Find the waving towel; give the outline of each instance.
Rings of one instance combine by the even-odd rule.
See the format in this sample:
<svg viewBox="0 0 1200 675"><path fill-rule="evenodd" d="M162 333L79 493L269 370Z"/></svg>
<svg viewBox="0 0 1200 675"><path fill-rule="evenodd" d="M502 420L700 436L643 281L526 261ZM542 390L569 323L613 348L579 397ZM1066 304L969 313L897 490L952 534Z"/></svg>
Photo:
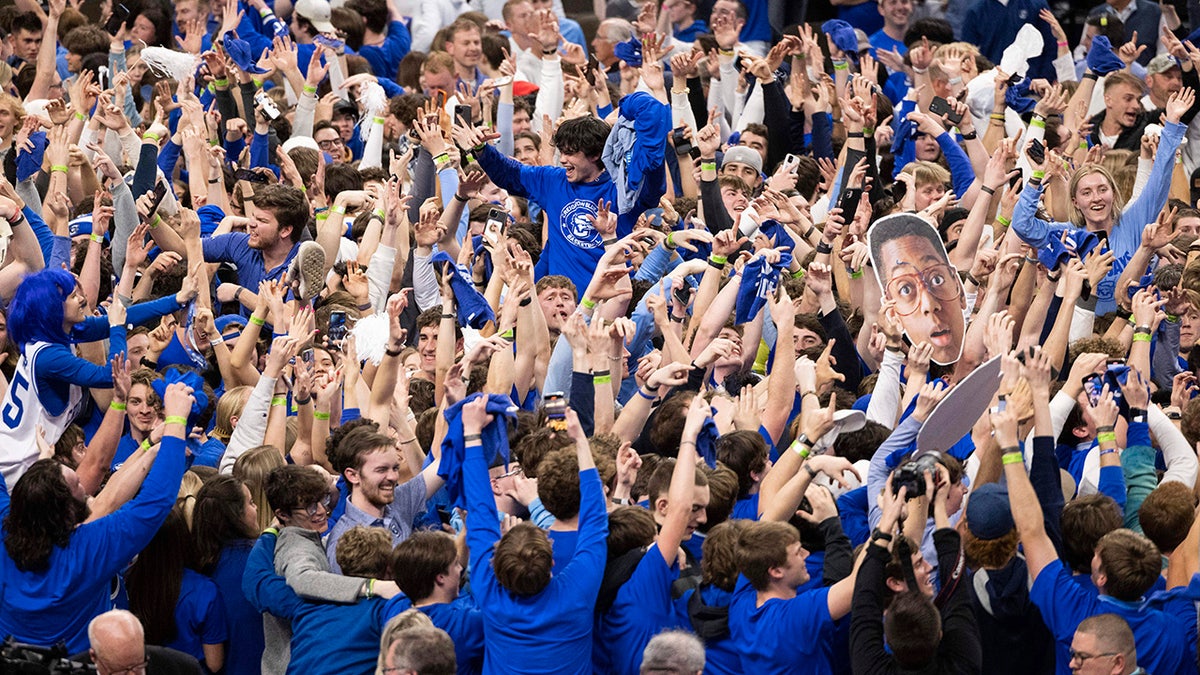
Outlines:
<svg viewBox="0 0 1200 675"><path fill-rule="evenodd" d="M666 136L671 127L671 108L645 92L635 92L620 99L618 119L606 142L602 156L605 166L612 176L617 192L617 213L627 213L634 208L647 178L652 172L664 170Z"/></svg>
<svg viewBox="0 0 1200 675"><path fill-rule="evenodd" d="M462 419L462 406L485 394L475 393L449 407L444 413L448 426L442 445L442 454L437 474L444 480L450 505L465 508L466 504L461 483L462 466L466 451ZM507 466L510 455L507 429L508 417L515 417L517 408L509 397L493 394L488 396L487 411L494 416L493 422L483 429L481 433L485 456L490 458L498 451Z"/></svg>

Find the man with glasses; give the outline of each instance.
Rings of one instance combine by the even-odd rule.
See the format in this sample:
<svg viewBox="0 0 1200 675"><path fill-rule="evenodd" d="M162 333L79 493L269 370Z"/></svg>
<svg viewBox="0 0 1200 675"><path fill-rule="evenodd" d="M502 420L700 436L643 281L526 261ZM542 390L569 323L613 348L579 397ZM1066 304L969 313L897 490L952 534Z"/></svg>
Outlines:
<svg viewBox="0 0 1200 675"><path fill-rule="evenodd" d="M348 160L348 151L346 145L338 128L328 121L321 121L314 126L313 138L322 152L327 154L333 159L333 163L342 163Z"/></svg>
<svg viewBox="0 0 1200 675"><path fill-rule="evenodd" d="M407 629L397 634L386 657L387 666L382 669L383 675L453 675L457 672L454 643L446 632L437 628L420 626Z"/></svg>
<svg viewBox="0 0 1200 675"><path fill-rule="evenodd" d="M1137 665L1137 651L1134 637L1128 623L1119 615L1110 613L1091 617L1080 623L1072 640L1070 651L1070 664L1071 672L1078 675L1145 675L1146 671Z"/></svg>
<svg viewBox="0 0 1200 675"><path fill-rule="evenodd" d="M867 234L872 263L885 299L884 310L891 321L900 325L913 344L928 343L933 347L932 361L939 364L952 364L958 361L962 349L965 330L964 311L966 307L965 295L956 270L950 263L944 246L935 228L920 217L908 214L898 214L878 220Z"/></svg>
<svg viewBox="0 0 1200 675"><path fill-rule="evenodd" d="M125 610L112 610L95 617L87 628L91 645L89 656L99 675L198 675L202 672L195 658L172 649L144 645L144 628L135 615Z"/></svg>

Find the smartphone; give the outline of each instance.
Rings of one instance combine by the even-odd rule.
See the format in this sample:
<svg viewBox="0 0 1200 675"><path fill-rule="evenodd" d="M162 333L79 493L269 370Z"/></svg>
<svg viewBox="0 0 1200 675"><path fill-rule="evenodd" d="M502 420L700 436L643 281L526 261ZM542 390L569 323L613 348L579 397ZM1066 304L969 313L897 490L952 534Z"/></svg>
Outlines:
<svg viewBox="0 0 1200 675"><path fill-rule="evenodd" d="M962 115L957 113L950 105L947 99L940 97L934 97L931 102L929 107L930 113L936 117L947 116L950 122L957 125L962 121Z"/></svg>
<svg viewBox="0 0 1200 675"><path fill-rule="evenodd" d="M131 13L129 8L124 4L118 4L113 10L105 26L106 32L115 36L128 19Z"/></svg>
<svg viewBox="0 0 1200 675"><path fill-rule="evenodd" d="M279 118L281 114L273 101L260 89L254 96L254 101L262 110L268 119L275 120Z"/></svg>
<svg viewBox="0 0 1200 675"><path fill-rule="evenodd" d="M673 293L673 297L678 307L686 309L690 303L691 297L691 287L685 281L676 285L672 292Z"/></svg>
<svg viewBox="0 0 1200 675"><path fill-rule="evenodd" d="M159 181L155 185L152 195L151 203L149 207L148 216L154 215L165 196L167 189L165 182Z"/></svg>
<svg viewBox="0 0 1200 675"><path fill-rule="evenodd" d="M240 168L235 171L235 179L238 181L245 181L255 183L265 184L269 182L267 178L260 173L250 169Z"/></svg>
<svg viewBox="0 0 1200 675"><path fill-rule="evenodd" d="M347 315L345 311L336 310L331 313L329 319L329 328L327 332L327 337L331 343L339 343L346 338L348 331L346 323Z"/></svg>
<svg viewBox="0 0 1200 675"><path fill-rule="evenodd" d="M1030 144L1027 150L1027 155L1033 164L1038 165L1042 164L1045 160L1045 145L1038 139L1033 139Z"/></svg>
<svg viewBox="0 0 1200 675"><path fill-rule="evenodd" d="M315 352L312 348L308 348L301 352L301 357L303 361L307 364L311 366L315 363Z"/></svg>
<svg viewBox="0 0 1200 675"><path fill-rule="evenodd" d="M502 209L493 208L489 212L487 219L484 226L483 235L485 241L492 248L499 246L502 237L506 229L508 214Z"/></svg>
<svg viewBox="0 0 1200 675"><path fill-rule="evenodd" d="M447 526L451 525L451 515L449 511L442 507L437 507L436 511L442 524Z"/></svg>
<svg viewBox="0 0 1200 675"><path fill-rule="evenodd" d="M456 105L454 111L455 119L456 121L461 120L463 124L469 127L473 125L473 116L471 106L467 105Z"/></svg>
<svg viewBox="0 0 1200 675"><path fill-rule="evenodd" d="M328 48L340 53L345 49L345 42L342 40L333 38L323 34L319 34L313 38L313 42L320 45Z"/></svg>
<svg viewBox="0 0 1200 675"><path fill-rule="evenodd" d="M566 412L567 406L563 392L548 392L544 397L544 404L547 420L547 426L556 431L565 431L567 427L566 420Z"/></svg>
<svg viewBox="0 0 1200 675"><path fill-rule="evenodd" d="M844 188L838 203L838 207L841 208L843 218L846 222L850 222L856 214L863 195L863 188Z"/></svg>
<svg viewBox="0 0 1200 675"><path fill-rule="evenodd" d="M797 155L789 153L785 156L784 165L790 173L795 173L798 171L798 166L800 161Z"/></svg>
<svg viewBox="0 0 1200 675"><path fill-rule="evenodd" d="M693 146L689 140L685 137L685 127L680 127L673 130L673 141L676 154L679 155L690 154Z"/></svg>

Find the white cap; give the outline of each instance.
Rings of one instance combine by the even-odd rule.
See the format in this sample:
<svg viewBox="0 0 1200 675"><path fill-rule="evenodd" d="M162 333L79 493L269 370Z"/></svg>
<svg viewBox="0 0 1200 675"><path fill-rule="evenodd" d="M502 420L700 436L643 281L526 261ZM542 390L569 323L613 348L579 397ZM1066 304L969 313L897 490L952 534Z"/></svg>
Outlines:
<svg viewBox="0 0 1200 675"><path fill-rule="evenodd" d="M335 33L336 29L331 22L331 6L328 0L299 0L295 3L293 11L299 16L309 21L319 33Z"/></svg>
<svg viewBox="0 0 1200 675"><path fill-rule="evenodd" d="M305 136L293 135L281 145L285 153L297 148L306 148L311 149L317 152L322 152L316 142L309 136Z"/></svg>

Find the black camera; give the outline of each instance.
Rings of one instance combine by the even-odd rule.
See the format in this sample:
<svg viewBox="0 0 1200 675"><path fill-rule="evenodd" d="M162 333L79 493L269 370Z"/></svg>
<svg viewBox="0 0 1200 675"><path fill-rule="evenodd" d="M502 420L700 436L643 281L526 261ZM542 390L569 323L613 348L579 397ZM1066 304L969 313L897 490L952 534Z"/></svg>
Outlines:
<svg viewBox="0 0 1200 675"><path fill-rule="evenodd" d="M932 472L936 478L937 467L941 454L935 451L923 454L901 465L894 471L892 479L892 492L897 495L902 487L907 487L906 499L924 496L926 492L925 472Z"/></svg>
<svg viewBox="0 0 1200 675"><path fill-rule="evenodd" d="M94 665L69 659L65 648L61 643L51 648L45 648L19 643L9 637L0 646L0 673L31 673L51 675L95 675L97 671Z"/></svg>

